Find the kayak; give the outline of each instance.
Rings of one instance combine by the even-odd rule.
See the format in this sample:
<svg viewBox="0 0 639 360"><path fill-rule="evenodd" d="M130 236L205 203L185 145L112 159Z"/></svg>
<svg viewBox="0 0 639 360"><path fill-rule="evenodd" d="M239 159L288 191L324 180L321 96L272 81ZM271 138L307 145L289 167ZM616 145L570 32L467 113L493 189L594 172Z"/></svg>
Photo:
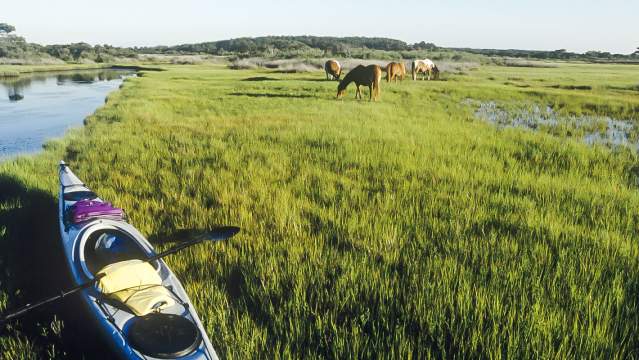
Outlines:
<svg viewBox="0 0 639 360"><path fill-rule="evenodd" d="M101 199L92 191L61 160L59 168L60 191L59 202L59 225L67 265L75 286L96 280L96 284L82 289L79 294L90 318L95 320L94 324L117 356L124 359L217 359L217 355L194 308L180 282L162 259L146 261L157 255L150 243L128 221L124 211Z"/></svg>

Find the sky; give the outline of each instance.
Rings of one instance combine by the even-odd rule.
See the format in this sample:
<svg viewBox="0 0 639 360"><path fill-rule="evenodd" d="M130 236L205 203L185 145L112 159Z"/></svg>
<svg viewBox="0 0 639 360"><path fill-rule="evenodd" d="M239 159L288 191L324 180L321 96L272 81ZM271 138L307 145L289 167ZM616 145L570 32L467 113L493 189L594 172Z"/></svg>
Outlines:
<svg viewBox="0 0 639 360"><path fill-rule="evenodd" d="M375 36L395 38L411 43L423 41L446 47L553 50L562 49L579 52L595 50L629 54L639 47L639 0L578 1L568 0L505 1L497 0L472 1L468 0L428 1L370 0L366 1L240 0L213 1L199 0L116 0L95 2L84 0L1 0L0 21L15 25L18 35L24 36L28 41L44 44L57 44L83 41L92 44L109 44L119 46L171 45L220 40L248 36L283 35L350 36Z"/></svg>

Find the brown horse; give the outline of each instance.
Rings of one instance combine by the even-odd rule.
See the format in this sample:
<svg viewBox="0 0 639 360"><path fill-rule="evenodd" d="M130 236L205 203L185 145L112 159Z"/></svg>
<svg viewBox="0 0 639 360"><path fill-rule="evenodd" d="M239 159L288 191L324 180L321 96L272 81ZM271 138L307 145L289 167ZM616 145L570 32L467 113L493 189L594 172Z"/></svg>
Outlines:
<svg viewBox="0 0 639 360"><path fill-rule="evenodd" d="M429 59L425 59L421 60L414 60L412 63L412 76L413 80L417 80L417 74L422 73L422 80L424 80L426 73L428 76L428 80L431 80L431 76L435 79L439 79L439 70L437 66Z"/></svg>
<svg viewBox="0 0 639 360"><path fill-rule="evenodd" d="M370 95L369 100L377 100L380 96L380 86L382 71L378 65L369 65L367 66L359 65L351 70L338 85L337 99L341 98L344 94L347 87L351 82L355 82L356 86L356 98L362 99L360 87L361 85L368 86Z"/></svg>
<svg viewBox="0 0 639 360"><path fill-rule="evenodd" d="M385 70L387 73L387 82L391 82L394 78L395 82L397 82L398 78L403 81L406 74L406 68L404 63L402 62L398 63L396 62L392 62L387 65Z"/></svg>
<svg viewBox="0 0 639 360"><path fill-rule="evenodd" d="M326 74L327 80L339 80L342 71L341 66L339 62L335 60L329 60L325 63L324 67Z"/></svg>

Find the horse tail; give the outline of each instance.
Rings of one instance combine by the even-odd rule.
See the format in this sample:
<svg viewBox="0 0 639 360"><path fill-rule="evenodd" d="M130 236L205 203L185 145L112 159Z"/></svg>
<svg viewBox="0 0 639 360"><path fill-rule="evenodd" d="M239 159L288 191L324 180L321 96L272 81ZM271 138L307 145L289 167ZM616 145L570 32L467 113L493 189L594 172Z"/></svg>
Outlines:
<svg viewBox="0 0 639 360"><path fill-rule="evenodd" d="M375 79L373 85L375 96L375 100L379 99L381 92L380 85L382 73L380 72L376 74Z"/></svg>

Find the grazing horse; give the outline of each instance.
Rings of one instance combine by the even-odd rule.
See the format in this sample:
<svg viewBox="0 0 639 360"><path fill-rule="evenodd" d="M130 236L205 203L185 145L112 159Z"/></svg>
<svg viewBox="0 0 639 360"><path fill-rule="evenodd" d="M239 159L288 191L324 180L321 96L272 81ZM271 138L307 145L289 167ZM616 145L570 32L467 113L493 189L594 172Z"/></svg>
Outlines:
<svg viewBox="0 0 639 360"><path fill-rule="evenodd" d="M431 80L431 75L435 79L439 79L439 70L437 66L429 59L425 59L421 60L414 60L412 63L412 76L413 80L417 80L417 74L422 73L422 80L424 80L425 74L428 74L428 80Z"/></svg>
<svg viewBox="0 0 639 360"><path fill-rule="evenodd" d="M397 82L398 78L403 81L406 74L406 68L404 63L402 62L398 63L396 62L392 62L387 65L386 69L387 75L387 82L391 82L394 78L395 82Z"/></svg>
<svg viewBox="0 0 639 360"><path fill-rule="evenodd" d="M355 97L361 99L360 85L368 86L370 95L369 100L377 100L380 96L380 84L382 73L380 66L376 65L369 65L367 66L359 65L351 70L338 85L337 99L341 98L344 94L347 87L351 82L355 82L357 88Z"/></svg>
<svg viewBox="0 0 639 360"><path fill-rule="evenodd" d="M341 75L341 70L342 72L341 66L339 62L335 60L329 60L324 64L324 69L326 73L327 80L339 80Z"/></svg>

